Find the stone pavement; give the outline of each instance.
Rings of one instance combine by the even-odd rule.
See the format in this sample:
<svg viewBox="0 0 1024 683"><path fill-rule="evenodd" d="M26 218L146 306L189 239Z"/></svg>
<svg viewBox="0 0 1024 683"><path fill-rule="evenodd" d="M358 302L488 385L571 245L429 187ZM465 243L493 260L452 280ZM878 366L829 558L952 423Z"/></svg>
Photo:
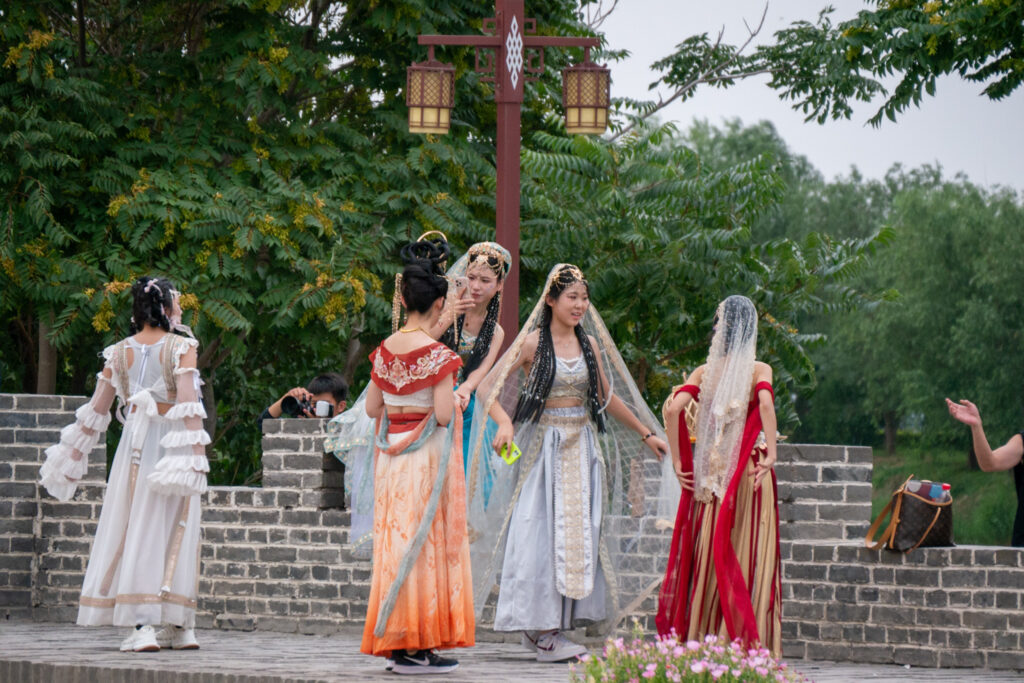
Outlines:
<svg viewBox="0 0 1024 683"><path fill-rule="evenodd" d="M260 632L202 630L197 634L203 648L197 651L162 651L158 653L121 653L117 650L125 628L82 628L69 624L39 623L15 620L0 622L0 683L276 683L322 683L357 680L396 680L396 676L383 671L383 660L358 654L360 633L354 630L326 637ZM461 667L442 680L461 681L564 683L569 680L568 665L539 665L529 653L516 644L483 642L459 655ZM860 665L797 661L791 663L810 678L821 683L857 681L978 681L989 682L1022 680L1021 674L963 669L913 669L890 665Z"/></svg>

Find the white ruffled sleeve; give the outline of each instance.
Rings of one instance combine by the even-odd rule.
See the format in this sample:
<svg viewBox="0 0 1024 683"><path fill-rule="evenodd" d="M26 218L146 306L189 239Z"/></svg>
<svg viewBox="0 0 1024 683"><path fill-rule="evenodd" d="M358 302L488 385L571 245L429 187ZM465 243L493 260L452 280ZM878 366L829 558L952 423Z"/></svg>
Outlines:
<svg viewBox="0 0 1024 683"><path fill-rule="evenodd" d="M76 410L76 421L61 430L60 441L46 449L46 459L40 469L40 483L53 497L66 502L74 495L78 484L87 472L88 455L99 442L111 421L110 409L116 393L111 380L112 372L108 356L108 364L101 373L97 374L97 384L92 399Z"/></svg>
<svg viewBox="0 0 1024 683"><path fill-rule="evenodd" d="M210 437L204 429L202 420L207 416L199 395L200 378L196 363L196 341L186 338L175 352L174 372L177 392L176 404L164 415L171 423L171 430L160 441L165 453L147 478L150 490L167 495L194 495L204 493L207 489L207 476L209 465L205 452L205 446L210 443Z"/></svg>

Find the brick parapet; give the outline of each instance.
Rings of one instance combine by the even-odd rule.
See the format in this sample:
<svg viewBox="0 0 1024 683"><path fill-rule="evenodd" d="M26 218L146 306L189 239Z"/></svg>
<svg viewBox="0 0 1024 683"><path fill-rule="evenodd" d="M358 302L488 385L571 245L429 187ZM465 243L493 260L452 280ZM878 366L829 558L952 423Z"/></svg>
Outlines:
<svg viewBox="0 0 1024 683"><path fill-rule="evenodd" d="M970 547L918 550L908 555L870 552L859 545L870 516L871 449L858 447L784 444L779 447L778 481L783 572L783 623L785 656L935 666L978 666L1023 670L1024 549ZM203 627L327 634L363 623L370 580L370 561L356 559L347 551L348 512L344 510L341 463L322 453L323 420L268 420L264 423L262 487L211 487L204 499L198 622ZM62 503L47 496L35 483L45 447L59 439L59 428L70 422L83 397L0 395L0 526L0 615L31 615L40 620L74 621L81 582L105 487L105 460L102 447L92 453L89 475L72 501ZM629 612L652 632L658 582L665 565L672 531L664 521L621 518L619 537L633 549L620 568L624 588L620 604L632 604ZM642 470L648 513L656 495L657 466Z"/></svg>

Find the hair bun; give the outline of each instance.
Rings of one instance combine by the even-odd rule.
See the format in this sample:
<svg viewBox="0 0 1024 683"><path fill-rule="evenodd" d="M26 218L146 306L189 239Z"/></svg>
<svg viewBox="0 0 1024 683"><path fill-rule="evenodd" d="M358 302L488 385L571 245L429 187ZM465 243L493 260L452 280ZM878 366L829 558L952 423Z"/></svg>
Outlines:
<svg viewBox="0 0 1024 683"><path fill-rule="evenodd" d="M425 261L429 269L441 276L444 271L442 266L447 260L450 254L450 248L447 242L441 239L423 240L410 243L404 246L399 254L406 265L423 265Z"/></svg>

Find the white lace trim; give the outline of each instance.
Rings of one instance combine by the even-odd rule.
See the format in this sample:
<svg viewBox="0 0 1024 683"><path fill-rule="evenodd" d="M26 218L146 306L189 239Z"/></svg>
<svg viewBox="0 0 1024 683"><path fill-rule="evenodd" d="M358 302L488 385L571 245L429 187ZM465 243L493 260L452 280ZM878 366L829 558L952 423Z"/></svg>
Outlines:
<svg viewBox="0 0 1024 683"><path fill-rule="evenodd" d="M206 418L207 414L203 405L201 402L185 402L183 403L178 403L169 409L164 417L169 420L183 419L193 417Z"/></svg>
<svg viewBox="0 0 1024 683"><path fill-rule="evenodd" d="M206 473L210 470L207 458L202 455L184 455L182 456L166 456L157 463L153 471L146 477L151 491L164 495L197 495L207 492L207 478Z"/></svg>
<svg viewBox="0 0 1024 683"><path fill-rule="evenodd" d="M61 429L60 444L79 452L85 454L89 453L98 442L101 432L95 431L91 434L85 433L80 425L76 422Z"/></svg>
<svg viewBox="0 0 1024 683"><path fill-rule="evenodd" d="M47 448L45 452L47 457L40 469L40 482L52 496L62 501L67 501L74 495L78 482L85 474L87 470L87 459L83 457L77 460L72 457L74 450L62 442Z"/></svg>
<svg viewBox="0 0 1024 683"><path fill-rule="evenodd" d="M96 412L92 407L91 403L86 403L78 408L75 414L78 421L83 427L96 431L105 431L109 425L111 417L110 413L101 414Z"/></svg>
<svg viewBox="0 0 1024 683"><path fill-rule="evenodd" d="M166 448L178 448L197 445L207 445L212 441L206 431L201 430L178 430L167 433L160 441L160 445Z"/></svg>

